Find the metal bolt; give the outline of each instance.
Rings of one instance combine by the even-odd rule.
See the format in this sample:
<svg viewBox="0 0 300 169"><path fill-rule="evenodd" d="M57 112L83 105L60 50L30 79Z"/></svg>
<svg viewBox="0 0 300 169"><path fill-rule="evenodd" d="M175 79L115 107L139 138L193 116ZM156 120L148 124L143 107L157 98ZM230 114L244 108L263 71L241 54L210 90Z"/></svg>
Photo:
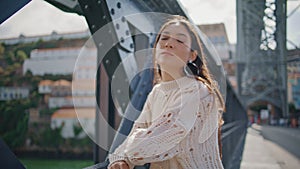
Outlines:
<svg viewBox="0 0 300 169"><path fill-rule="evenodd" d="M110 12L111 12L112 15L116 14L115 13L114 9L112 8Z"/></svg>
<svg viewBox="0 0 300 169"><path fill-rule="evenodd" d="M122 15L121 21L124 22L126 21L125 17L123 16Z"/></svg>
<svg viewBox="0 0 300 169"><path fill-rule="evenodd" d="M118 1L117 6L120 10L121 6L121 3L119 2Z"/></svg>

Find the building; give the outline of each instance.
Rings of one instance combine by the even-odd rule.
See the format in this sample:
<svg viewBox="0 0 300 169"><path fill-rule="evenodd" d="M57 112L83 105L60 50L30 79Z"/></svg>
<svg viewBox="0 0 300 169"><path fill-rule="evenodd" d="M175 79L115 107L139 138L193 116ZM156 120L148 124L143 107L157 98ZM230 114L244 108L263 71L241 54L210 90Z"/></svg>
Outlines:
<svg viewBox="0 0 300 169"><path fill-rule="evenodd" d="M21 99L28 98L29 96L29 88L21 87L0 87L0 100L4 100L5 101L10 100Z"/></svg>
<svg viewBox="0 0 300 169"><path fill-rule="evenodd" d="M224 23L219 23L217 24L212 24L198 25L199 29L205 34L214 46L216 49L222 61L232 59L231 46L230 46L226 31Z"/></svg>
<svg viewBox="0 0 300 169"><path fill-rule="evenodd" d="M71 82L61 79L63 80L54 81L48 80L44 80L40 82L38 87L39 89L39 93L44 95L44 102L46 105L47 103L49 108L69 107L73 107L72 96L71 98L72 93L71 88Z"/></svg>
<svg viewBox="0 0 300 169"><path fill-rule="evenodd" d="M70 96L72 95L71 88L71 82L70 82L66 80L60 79L62 80L55 81L52 86L51 95L51 96L56 97L65 97Z"/></svg>
<svg viewBox="0 0 300 169"><path fill-rule="evenodd" d="M62 134L64 138L74 137L74 126L81 125L84 131L79 137L83 137L88 134L93 139L95 135L95 126L96 104L96 99L95 95L96 87L96 80L95 82L97 67L97 52L96 48L89 48L83 47L79 57L82 57L84 59L78 59L75 65L73 73L73 78L71 83L64 82L58 83L54 82L53 84L55 84L62 89L63 84L69 89L69 84L71 89L71 93L69 96L61 95L56 95L67 90L59 90L60 92L54 90L54 87L52 87L51 96L49 99L49 108L61 108L55 112L51 117L51 127L54 128L63 125Z"/></svg>
<svg viewBox="0 0 300 169"><path fill-rule="evenodd" d="M90 32L87 30L88 31L80 32L69 33L59 34L55 31L51 33L53 34L48 35L32 36L27 37L21 34L20 33L19 37L13 38L4 39L0 39L0 43L3 43L7 45L12 45L22 43L30 43L40 41L40 40L45 41L50 41L62 39L77 39L86 38L90 37Z"/></svg>
<svg viewBox="0 0 300 169"><path fill-rule="evenodd" d="M51 127L52 129L60 127L63 125L62 132L61 130L62 137L67 138L71 138L76 136L74 132L74 126L82 126L83 130L79 133L77 137L82 138L86 136L87 135L93 138L96 136L94 135L95 129L95 108L89 108L73 109L63 109L63 108L56 111L55 111L51 117Z"/></svg>
<svg viewBox="0 0 300 169"><path fill-rule="evenodd" d="M218 23L216 24L212 24L198 25L199 28L205 35L213 45L217 52L223 64L224 69L229 80L234 89L237 90L237 83L235 73L236 69L235 71L236 63L235 65L236 48L234 44L230 44L228 38L224 23Z"/></svg>
<svg viewBox="0 0 300 169"><path fill-rule="evenodd" d="M95 94L96 88L96 84L97 62L97 52L96 48L88 48L84 47L80 56L81 57L76 64L76 66L74 70L72 82L72 95L73 99L74 107L78 108L85 107L95 107L96 105L96 99Z"/></svg>
<svg viewBox="0 0 300 169"><path fill-rule="evenodd" d="M68 48L36 49L30 52L30 59L26 59L23 64L23 73L24 75L27 71L31 71L33 75L43 75L48 74L59 75L63 75L72 74L74 69L75 63L81 49L82 48L76 47L72 48Z"/></svg>
<svg viewBox="0 0 300 169"><path fill-rule="evenodd" d="M288 102L290 103L294 103L296 109L300 110L300 51L299 49L296 49L288 51L288 55L287 60L288 60L287 64L288 82Z"/></svg>
<svg viewBox="0 0 300 169"><path fill-rule="evenodd" d="M52 87L54 82L51 80L44 80L40 81L38 88L38 92L41 94L50 94L52 90Z"/></svg>

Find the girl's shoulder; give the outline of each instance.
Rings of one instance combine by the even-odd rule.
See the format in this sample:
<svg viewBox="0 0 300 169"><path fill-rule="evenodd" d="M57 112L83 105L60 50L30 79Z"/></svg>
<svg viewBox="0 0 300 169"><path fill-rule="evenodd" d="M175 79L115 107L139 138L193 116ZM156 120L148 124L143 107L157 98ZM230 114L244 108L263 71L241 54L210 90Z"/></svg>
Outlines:
<svg viewBox="0 0 300 169"><path fill-rule="evenodd" d="M197 84L197 89L199 93L201 99L202 98L211 97L213 96L213 92L211 90L210 86L207 84L201 81L197 80L198 81Z"/></svg>

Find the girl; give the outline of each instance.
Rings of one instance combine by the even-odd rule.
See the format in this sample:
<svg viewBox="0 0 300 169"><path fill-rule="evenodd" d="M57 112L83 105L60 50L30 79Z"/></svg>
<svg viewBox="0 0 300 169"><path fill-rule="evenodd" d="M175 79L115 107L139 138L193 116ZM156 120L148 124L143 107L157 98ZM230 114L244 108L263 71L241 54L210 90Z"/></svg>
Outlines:
<svg viewBox="0 0 300 169"><path fill-rule="evenodd" d="M135 123L128 137L109 157L110 163L108 169L131 169L136 165L142 165L146 163L150 163L150 169L224 169L221 161L220 141L220 127L222 123L221 113L224 108L224 103L217 87L209 73L202 51L200 41L194 28L184 17L178 16L173 16L175 17L164 24L158 34L154 47L154 66L155 70L154 79L154 86L152 90L149 94L141 114Z"/></svg>

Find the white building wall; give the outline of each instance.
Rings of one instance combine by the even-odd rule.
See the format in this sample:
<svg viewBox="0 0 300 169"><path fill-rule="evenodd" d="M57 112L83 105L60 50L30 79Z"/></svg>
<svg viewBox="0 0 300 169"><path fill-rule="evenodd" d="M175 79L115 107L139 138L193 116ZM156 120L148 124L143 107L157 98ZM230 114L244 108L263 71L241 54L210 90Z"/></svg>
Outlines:
<svg viewBox="0 0 300 169"><path fill-rule="evenodd" d="M69 107L73 106L72 98L58 97L50 97L49 100L48 107L51 108L65 107Z"/></svg>
<svg viewBox="0 0 300 169"><path fill-rule="evenodd" d="M88 48L84 47L81 51L76 63L76 67L73 76L73 81L81 80L94 79L96 78L97 64L97 49L95 48Z"/></svg>
<svg viewBox="0 0 300 169"><path fill-rule="evenodd" d="M79 97L73 96L72 98L68 97L69 98L61 97L50 97L49 100L48 107L51 108L66 107L70 107L74 106L78 108L79 107L95 107L96 105L96 99L97 98L88 96L86 97Z"/></svg>
<svg viewBox="0 0 300 169"><path fill-rule="evenodd" d="M38 89L38 92L42 94L47 94L51 93L52 87L50 86L40 85Z"/></svg>
<svg viewBox="0 0 300 169"><path fill-rule="evenodd" d="M94 138L95 134L95 119L87 118L79 118L81 119L73 118L53 118L55 119L51 119L51 128L54 129L60 127L63 123L64 125L62 129L61 134L63 138L73 138L75 137L74 130L74 126L79 125L79 120L81 125L83 129L82 133L79 134L79 137L82 138L88 135L89 136L93 138Z"/></svg>
<svg viewBox="0 0 300 169"><path fill-rule="evenodd" d="M54 74L60 74L64 75L69 74L74 74L74 80L81 79L95 79L97 67L97 52L96 48L64 48L62 49L59 48L55 49L33 50L30 55L30 59L25 59L23 66L23 75L29 70L35 75ZM74 72L75 65L77 67Z"/></svg>
<svg viewBox="0 0 300 169"><path fill-rule="evenodd" d="M80 51L80 48L59 48L55 49L36 49L31 51L30 55L30 59L45 60L45 59L48 60L58 59L67 58L71 58L76 59Z"/></svg>
<svg viewBox="0 0 300 169"><path fill-rule="evenodd" d="M31 71L33 75L55 74L62 74L60 75L72 74L74 69L75 61L77 60L73 59L56 59L52 60L25 60L23 66L23 74L24 74L29 70Z"/></svg>
<svg viewBox="0 0 300 169"><path fill-rule="evenodd" d="M19 99L28 98L29 96L29 89L25 88L17 87L0 87L0 100L10 100Z"/></svg>
<svg viewBox="0 0 300 169"><path fill-rule="evenodd" d="M74 126L81 125L83 129L83 130L79 135L80 138L82 138L88 135L94 137L95 127L95 119L91 119L81 118L80 117L79 122L77 118L54 118L56 119L51 119L51 128L54 129L59 127L62 125L64 125L61 132L61 136L64 138L74 138L75 136L74 130ZM80 120L80 124L79 123Z"/></svg>
<svg viewBox="0 0 300 169"><path fill-rule="evenodd" d="M95 107L96 105L96 98L94 97L73 97L73 100L74 106L78 108L79 107Z"/></svg>

